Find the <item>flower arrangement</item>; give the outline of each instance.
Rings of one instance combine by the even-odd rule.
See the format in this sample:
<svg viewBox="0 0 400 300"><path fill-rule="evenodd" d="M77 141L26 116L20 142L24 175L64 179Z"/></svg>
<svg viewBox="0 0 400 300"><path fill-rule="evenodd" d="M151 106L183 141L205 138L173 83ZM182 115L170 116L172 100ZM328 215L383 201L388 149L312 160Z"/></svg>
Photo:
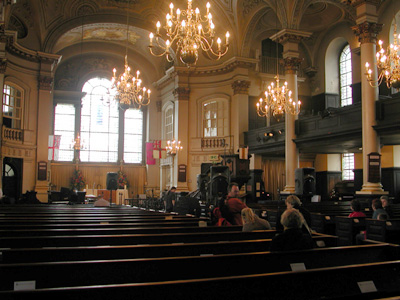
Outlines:
<svg viewBox="0 0 400 300"><path fill-rule="evenodd" d="M118 171L118 189L124 189L125 185L128 189L129 186L129 183L127 177L125 173L121 171Z"/></svg>
<svg viewBox="0 0 400 300"><path fill-rule="evenodd" d="M81 171L79 170L75 170L70 180L70 185L71 189L73 189L80 190L84 188L86 184L86 181Z"/></svg>

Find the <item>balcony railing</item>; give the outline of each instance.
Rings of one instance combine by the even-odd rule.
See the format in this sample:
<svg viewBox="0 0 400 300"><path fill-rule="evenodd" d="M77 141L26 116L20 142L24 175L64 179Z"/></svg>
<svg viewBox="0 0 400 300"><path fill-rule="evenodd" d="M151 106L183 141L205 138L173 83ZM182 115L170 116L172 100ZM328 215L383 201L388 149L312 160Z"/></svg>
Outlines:
<svg viewBox="0 0 400 300"><path fill-rule="evenodd" d="M23 140L23 131L19 129L14 129L3 126L2 131L2 137L3 141L18 142L22 142Z"/></svg>

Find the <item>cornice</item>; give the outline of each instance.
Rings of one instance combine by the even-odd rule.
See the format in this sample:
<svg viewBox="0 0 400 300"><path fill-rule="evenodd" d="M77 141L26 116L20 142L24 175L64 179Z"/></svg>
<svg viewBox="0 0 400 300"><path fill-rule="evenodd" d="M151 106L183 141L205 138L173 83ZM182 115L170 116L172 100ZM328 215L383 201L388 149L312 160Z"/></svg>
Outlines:
<svg viewBox="0 0 400 300"><path fill-rule="evenodd" d="M233 57L222 64L217 66L197 67L185 68L187 67L172 67L166 71L166 75L164 75L161 79L154 83L155 88L162 88L173 81L174 81L176 76L204 77L211 76L221 75L229 73L233 71L238 68L253 69L259 61L257 59L249 58L237 57Z"/></svg>
<svg viewBox="0 0 400 300"><path fill-rule="evenodd" d="M1 35L0 40L6 42L6 48L9 53L22 58L29 61L34 62L43 62L51 64L55 63L55 65L59 63L62 57L61 55L46 53L44 52L31 50L22 46L18 44L17 39L17 32L11 31L6 31Z"/></svg>

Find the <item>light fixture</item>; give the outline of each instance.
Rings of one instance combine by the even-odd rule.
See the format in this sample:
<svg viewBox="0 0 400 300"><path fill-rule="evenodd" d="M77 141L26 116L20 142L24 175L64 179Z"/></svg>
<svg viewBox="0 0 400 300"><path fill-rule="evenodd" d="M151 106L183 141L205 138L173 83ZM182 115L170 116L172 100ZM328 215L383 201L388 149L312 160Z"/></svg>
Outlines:
<svg viewBox="0 0 400 300"><path fill-rule="evenodd" d="M181 145L181 141L177 141L173 140L173 141L168 140L167 142L166 151L167 154L173 156L177 154L177 152L181 151L184 148Z"/></svg>
<svg viewBox="0 0 400 300"><path fill-rule="evenodd" d="M129 11L127 8L126 40L126 52L125 56L124 71L121 75L117 76L116 73L116 68L113 69L113 76L111 80L111 89L110 93L118 103L121 109L135 108L138 109L149 104L150 104L150 95L151 91L145 87L142 87L142 81L140 78L140 71L137 71L135 76L131 74L131 69L128 63L128 53L129 31ZM128 7L129 9L130 0L128 3Z"/></svg>
<svg viewBox="0 0 400 300"><path fill-rule="evenodd" d="M81 138L79 132L74 140L72 140L71 148L77 151L83 150L87 148L86 147L83 140Z"/></svg>
<svg viewBox="0 0 400 300"><path fill-rule="evenodd" d="M389 89L393 86L395 88L400 88L400 47L399 43L400 35L397 35L397 25L395 21L394 28L394 39L393 44L390 44L386 51L383 47L383 41L379 40L378 45L379 43L380 50L376 54L376 65L378 72L377 80L373 80L373 72L368 62L365 64L367 80L372 87L378 87L382 82L384 78Z"/></svg>
<svg viewBox="0 0 400 300"><path fill-rule="evenodd" d="M285 81L283 85L280 87L279 70L278 41L276 41L276 59L277 67L276 65L277 74L275 77L276 81L276 85L272 81L264 93L264 96L260 98L257 104L257 114L262 117L268 116L270 112L279 122L284 113L295 115L299 114L301 102L299 101L294 101L291 97L292 91L287 88L287 82ZM278 31L277 19L276 20L276 27ZM276 4L277 7L277 1Z"/></svg>
<svg viewBox="0 0 400 300"><path fill-rule="evenodd" d="M189 67L196 64L198 57L198 52L200 49L207 53L209 58L218 60L227 53L229 46L229 31L225 36L225 43L222 47L220 38L218 38L216 48L214 43L215 28L210 11L210 2L206 4L207 11L205 16L201 15L199 8L192 9L192 0L188 0L188 8L182 11L178 8L175 15L173 2L170 5L170 11L166 16L166 25L164 26L167 38L165 44L160 41L161 37L160 30L162 24L158 21L156 25L157 29L156 34L150 33L150 41L149 48L152 55L157 56L161 56L165 55L168 61L173 61L173 57L171 54L171 48L176 46L175 53L180 59L182 63ZM156 46L162 51L154 50L154 46L153 41L155 37Z"/></svg>

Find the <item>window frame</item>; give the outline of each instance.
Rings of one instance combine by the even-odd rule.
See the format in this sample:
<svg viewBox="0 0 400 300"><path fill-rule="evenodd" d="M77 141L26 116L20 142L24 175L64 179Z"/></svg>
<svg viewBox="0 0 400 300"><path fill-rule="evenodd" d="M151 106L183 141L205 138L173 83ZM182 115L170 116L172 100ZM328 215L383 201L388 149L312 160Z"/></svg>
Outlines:
<svg viewBox="0 0 400 300"><path fill-rule="evenodd" d="M352 89L351 84L352 86L352 55L350 45L346 44L342 49L339 54L338 64L339 72L339 87L340 107L348 106L353 104ZM349 64L350 70L342 68L342 64ZM345 88L350 95L346 97L342 91ZM342 77L346 77L346 82L342 81ZM348 50L347 54L344 52ZM349 79L350 83L347 81ZM343 57L346 55L346 58Z"/></svg>

